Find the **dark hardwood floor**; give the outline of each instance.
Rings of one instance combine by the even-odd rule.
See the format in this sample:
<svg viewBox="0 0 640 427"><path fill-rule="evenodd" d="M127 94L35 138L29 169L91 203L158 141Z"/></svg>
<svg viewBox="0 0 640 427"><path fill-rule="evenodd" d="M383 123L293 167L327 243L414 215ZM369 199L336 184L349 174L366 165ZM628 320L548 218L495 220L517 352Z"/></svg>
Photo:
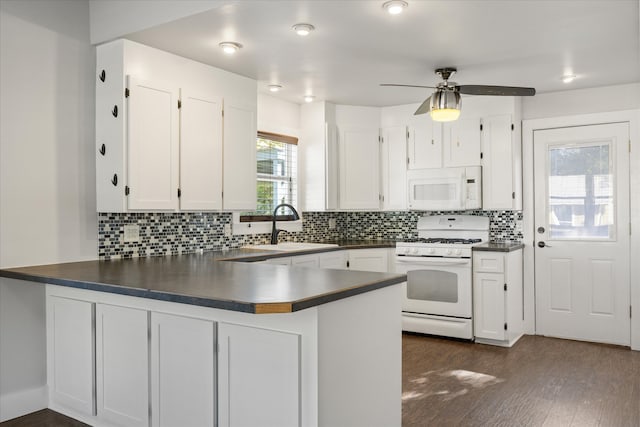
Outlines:
<svg viewBox="0 0 640 427"><path fill-rule="evenodd" d="M511 349L408 334L403 335L403 427L422 426L616 426L640 427L640 353L621 347L533 336L525 336Z"/></svg>
<svg viewBox="0 0 640 427"><path fill-rule="evenodd" d="M1 423L0 425L4 427L87 427L88 425L48 409L44 409L30 414Z"/></svg>
<svg viewBox="0 0 640 427"><path fill-rule="evenodd" d="M492 426L573 426L640 427L640 353L620 347L532 336L526 336L510 349L404 333L403 338L403 427ZM4 427L79 427L84 424L49 410L44 410L0 424Z"/></svg>

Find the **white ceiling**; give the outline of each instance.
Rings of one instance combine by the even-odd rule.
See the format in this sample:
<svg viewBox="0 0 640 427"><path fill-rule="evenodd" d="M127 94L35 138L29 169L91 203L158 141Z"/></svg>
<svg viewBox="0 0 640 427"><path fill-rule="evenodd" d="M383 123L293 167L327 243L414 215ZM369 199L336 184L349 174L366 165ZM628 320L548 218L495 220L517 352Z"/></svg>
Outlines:
<svg viewBox="0 0 640 427"><path fill-rule="evenodd" d="M364 0L260 1L226 1L221 7L129 35L127 38L258 80L259 91L267 93L267 84L280 84L284 89L274 96L301 104L304 94L314 94L316 99L351 105L385 106L421 102L431 93L429 89L379 87L379 83L433 85L439 81L432 70L445 66L457 66L458 72L452 80L462 84L480 84L535 87L539 93L562 90L628 83L640 81L639 0L496 0L407 0L409 6L402 15L391 16L382 9L383 0ZM237 41L244 47L234 56L225 56L217 46L221 41ZM297 36L291 27L298 22L312 23L317 29L306 37ZM578 75L572 84L562 84L561 77L566 73Z"/></svg>

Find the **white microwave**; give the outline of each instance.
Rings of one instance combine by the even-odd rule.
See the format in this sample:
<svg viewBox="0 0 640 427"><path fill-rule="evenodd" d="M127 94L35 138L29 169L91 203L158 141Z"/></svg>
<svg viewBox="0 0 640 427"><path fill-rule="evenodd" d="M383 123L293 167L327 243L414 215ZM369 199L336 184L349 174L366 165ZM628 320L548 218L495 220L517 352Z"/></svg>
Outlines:
<svg viewBox="0 0 640 427"><path fill-rule="evenodd" d="M482 208L481 189L481 166L468 167L411 170L407 172L409 209L434 211L445 210L461 210L478 209Z"/></svg>

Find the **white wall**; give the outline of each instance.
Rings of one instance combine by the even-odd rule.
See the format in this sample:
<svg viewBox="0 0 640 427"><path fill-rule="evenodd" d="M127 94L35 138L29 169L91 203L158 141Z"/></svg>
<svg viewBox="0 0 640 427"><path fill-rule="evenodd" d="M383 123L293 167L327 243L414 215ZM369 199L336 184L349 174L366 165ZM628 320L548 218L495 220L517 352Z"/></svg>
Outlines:
<svg viewBox="0 0 640 427"><path fill-rule="evenodd" d="M90 0L90 39L92 44L97 44L119 38L131 33L135 32L221 6L229 2L213 0Z"/></svg>
<svg viewBox="0 0 640 427"><path fill-rule="evenodd" d="M300 138L301 123L300 118L301 109L300 104L294 103L276 98L265 94L258 93L257 116L257 128L261 131L277 133L296 137Z"/></svg>
<svg viewBox="0 0 640 427"><path fill-rule="evenodd" d="M585 89L571 90L538 94L532 97L522 97L523 120L605 112L628 110L640 108L640 82L631 84L619 85Z"/></svg>
<svg viewBox="0 0 640 427"><path fill-rule="evenodd" d="M0 4L0 90L2 94L0 112L0 268L76 260L95 259L97 255L97 218L95 210L94 113L94 51L89 42L89 3L72 0L41 0L25 1L3 0ZM20 281L0 279L0 421L46 407L45 328L44 287Z"/></svg>

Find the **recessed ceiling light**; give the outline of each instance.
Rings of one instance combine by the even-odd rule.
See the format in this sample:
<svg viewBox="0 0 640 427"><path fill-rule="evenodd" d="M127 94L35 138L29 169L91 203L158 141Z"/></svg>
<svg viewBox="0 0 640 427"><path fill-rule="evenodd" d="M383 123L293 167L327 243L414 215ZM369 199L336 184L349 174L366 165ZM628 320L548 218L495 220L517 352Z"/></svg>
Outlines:
<svg viewBox="0 0 640 427"><path fill-rule="evenodd" d="M563 83L571 83L574 79L575 81L576 75L570 74L566 74L568 75L564 75L562 78Z"/></svg>
<svg viewBox="0 0 640 427"><path fill-rule="evenodd" d="M307 103L313 102L313 101L315 98L315 96L311 95L305 95L304 97L304 101Z"/></svg>
<svg viewBox="0 0 640 427"><path fill-rule="evenodd" d="M269 90L269 91L273 92L277 92L283 87L280 85L272 84L268 86Z"/></svg>
<svg viewBox="0 0 640 427"><path fill-rule="evenodd" d="M295 24L292 28L298 35L303 36L307 36L310 32L314 30L315 28L313 25L305 23L298 23L300 24Z"/></svg>
<svg viewBox="0 0 640 427"><path fill-rule="evenodd" d="M234 42L222 42L218 44L223 50L223 52L230 55L233 54L239 50L242 46L241 44Z"/></svg>
<svg viewBox="0 0 640 427"><path fill-rule="evenodd" d="M400 0L392 0L385 2L382 6L390 15L396 15L402 13L404 9L408 7L408 3L406 1Z"/></svg>

